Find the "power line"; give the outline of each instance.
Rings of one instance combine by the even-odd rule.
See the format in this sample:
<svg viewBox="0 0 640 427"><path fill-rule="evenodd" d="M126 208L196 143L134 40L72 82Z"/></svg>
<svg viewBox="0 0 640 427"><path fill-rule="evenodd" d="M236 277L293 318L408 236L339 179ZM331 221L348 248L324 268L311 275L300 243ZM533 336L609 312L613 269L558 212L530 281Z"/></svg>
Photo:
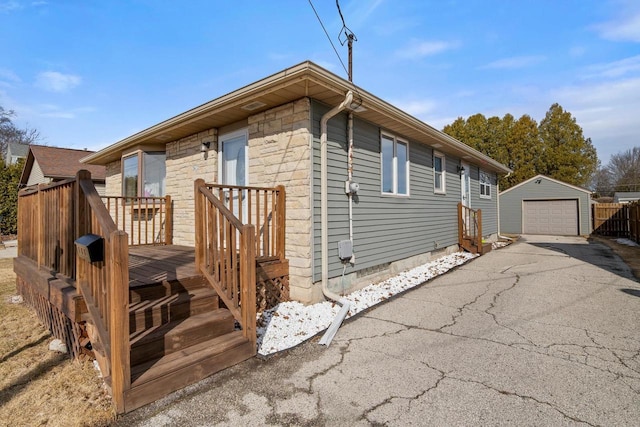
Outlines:
<svg viewBox="0 0 640 427"><path fill-rule="evenodd" d="M310 5L312 8L318 20L328 39L343 68L345 73L349 74L347 68L342 60L325 27L321 19L312 2L312 0L308 0ZM344 25L344 21L343 19L343 23ZM342 16L341 12L340 15Z"/></svg>

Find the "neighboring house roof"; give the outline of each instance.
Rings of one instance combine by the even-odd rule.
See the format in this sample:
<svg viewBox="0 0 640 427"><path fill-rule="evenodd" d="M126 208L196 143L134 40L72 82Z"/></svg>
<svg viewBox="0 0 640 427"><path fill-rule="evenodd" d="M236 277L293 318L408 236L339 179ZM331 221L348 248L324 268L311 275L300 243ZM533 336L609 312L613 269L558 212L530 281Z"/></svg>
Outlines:
<svg viewBox="0 0 640 427"><path fill-rule="evenodd" d="M106 167L99 165L89 165L81 163L80 159L94 152L88 151L54 147L30 145L21 177L20 184L26 185L33 168L36 164L41 171L44 178L55 181L74 177L79 170L84 169L88 170L91 174L92 180L104 182L106 177Z"/></svg>
<svg viewBox="0 0 640 427"><path fill-rule="evenodd" d="M618 203L621 201L619 200L628 201L633 201L640 200L640 192L615 192L614 195L614 203Z"/></svg>
<svg viewBox="0 0 640 427"><path fill-rule="evenodd" d="M12 157L21 158L26 158L29 147L27 144L23 144L12 142L7 144L5 152L5 159L8 163L12 163Z"/></svg>
<svg viewBox="0 0 640 427"><path fill-rule="evenodd" d="M574 189L580 191L584 192L588 194L593 194L590 190L577 186L558 180L549 177L541 174L540 174L533 177L499 193L500 196L511 191L517 188L539 179L543 179L551 181Z"/></svg>
<svg viewBox="0 0 640 427"><path fill-rule="evenodd" d="M218 128L228 124L234 123L261 112L304 97L309 97L332 106L340 104L349 90L354 91L354 99L361 103L360 108L354 108L354 114L358 117L411 139L431 146L444 153L454 155L467 160L472 160L488 171L506 173L512 171L502 164L416 118L336 75L309 61L306 61L256 82L164 121L126 138L82 159L85 163L105 165L110 162L120 160L123 151L142 145L162 145L211 128Z"/></svg>

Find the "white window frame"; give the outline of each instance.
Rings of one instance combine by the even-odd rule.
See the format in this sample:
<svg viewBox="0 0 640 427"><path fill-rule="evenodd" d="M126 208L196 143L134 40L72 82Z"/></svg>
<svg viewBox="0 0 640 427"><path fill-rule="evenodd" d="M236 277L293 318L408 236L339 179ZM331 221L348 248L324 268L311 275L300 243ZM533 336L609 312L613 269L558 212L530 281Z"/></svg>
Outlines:
<svg viewBox="0 0 640 427"><path fill-rule="evenodd" d="M485 199L491 199L491 175L483 170L479 170L479 194L480 198ZM484 194L482 193L484 189Z"/></svg>
<svg viewBox="0 0 640 427"><path fill-rule="evenodd" d="M409 141L386 132L380 132L380 176L381 194L387 196L410 197L410 174ZM384 190L383 173L384 165L382 147L382 138L384 137L393 141L392 177L393 182L392 187L392 191L388 192ZM398 144L403 144L406 148L406 167L405 169L406 193L398 193L398 165L397 148Z"/></svg>
<svg viewBox="0 0 640 427"><path fill-rule="evenodd" d="M436 151L434 151L433 156L433 173L434 193L439 194L446 194L446 158L444 154ZM440 157L442 166L441 177L441 188L436 187L436 175L437 173L435 165L435 159Z"/></svg>

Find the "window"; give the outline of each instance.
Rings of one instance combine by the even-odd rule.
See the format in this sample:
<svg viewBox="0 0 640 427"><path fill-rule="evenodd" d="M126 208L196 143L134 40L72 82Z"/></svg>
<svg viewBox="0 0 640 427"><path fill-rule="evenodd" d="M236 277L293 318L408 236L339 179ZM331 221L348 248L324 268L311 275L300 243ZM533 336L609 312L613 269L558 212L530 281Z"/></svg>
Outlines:
<svg viewBox="0 0 640 427"><path fill-rule="evenodd" d="M491 198L491 175L483 171L480 171L480 197L483 198Z"/></svg>
<svg viewBox="0 0 640 427"><path fill-rule="evenodd" d="M437 193L445 193L445 180L446 176L445 171L446 171L445 162L445 156L440 153L434 152L434 160L433 164L434 176L434 191Z"/></svg>
<svg viewBox="0 0 640 427"><path fill-rule="evenodd" d="M128 197L159 197L165 195L166 155L164 152L140 152L123 158L122 165L122 174L123 196Z"/></svg>
<svg viewBox="0 0 640 427"><path fill-rule="evenodd" d="M409 172L408 143L397 138L386 134L381 134L381 175L382 194L404 195L403 196L409 195Z"/></svg>

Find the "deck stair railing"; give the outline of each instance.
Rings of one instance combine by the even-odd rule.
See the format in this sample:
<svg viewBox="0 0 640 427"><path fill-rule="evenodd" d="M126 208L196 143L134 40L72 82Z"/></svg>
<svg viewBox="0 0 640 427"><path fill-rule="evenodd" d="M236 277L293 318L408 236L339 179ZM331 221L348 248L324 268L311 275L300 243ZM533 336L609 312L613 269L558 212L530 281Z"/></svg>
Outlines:
<svg viewBox="0 0 640 427"><path fill-rule="evenodd" d="M196 267L206 278L242 329L244 338L251 342L255 352L256 344L256 263L255 226L243 223L211 192L202 179L195 180L195 252Z"/></svg>
<svg viewBox="0 0 640 427"><path fill-rule="evenodd" d="M465 206L460 202L458 204L458 221L459 245L465 249L481 254L483 253L482 230L482 213L481 209L475 210Z"/></svg>
<svg viewBox="0 0 640 427"><path fill-rule="evenodd" d="M78 172L75 178L48 185L42 185L34 190L25 190L19 194L19 244L18 254L37 262L39 268L47 270L50 274L64 280L73 280L84 299L88 310L88 327L92 345L105 380L110 386L116 410L121 413L124 409L124 392L130 388L129 317L129 303L128 240L127 233L117 228L95 188L88 171L83 170ZM94 234L103 237L103 260L90 262L78 256L74 241L85 234Z"/></svg>

